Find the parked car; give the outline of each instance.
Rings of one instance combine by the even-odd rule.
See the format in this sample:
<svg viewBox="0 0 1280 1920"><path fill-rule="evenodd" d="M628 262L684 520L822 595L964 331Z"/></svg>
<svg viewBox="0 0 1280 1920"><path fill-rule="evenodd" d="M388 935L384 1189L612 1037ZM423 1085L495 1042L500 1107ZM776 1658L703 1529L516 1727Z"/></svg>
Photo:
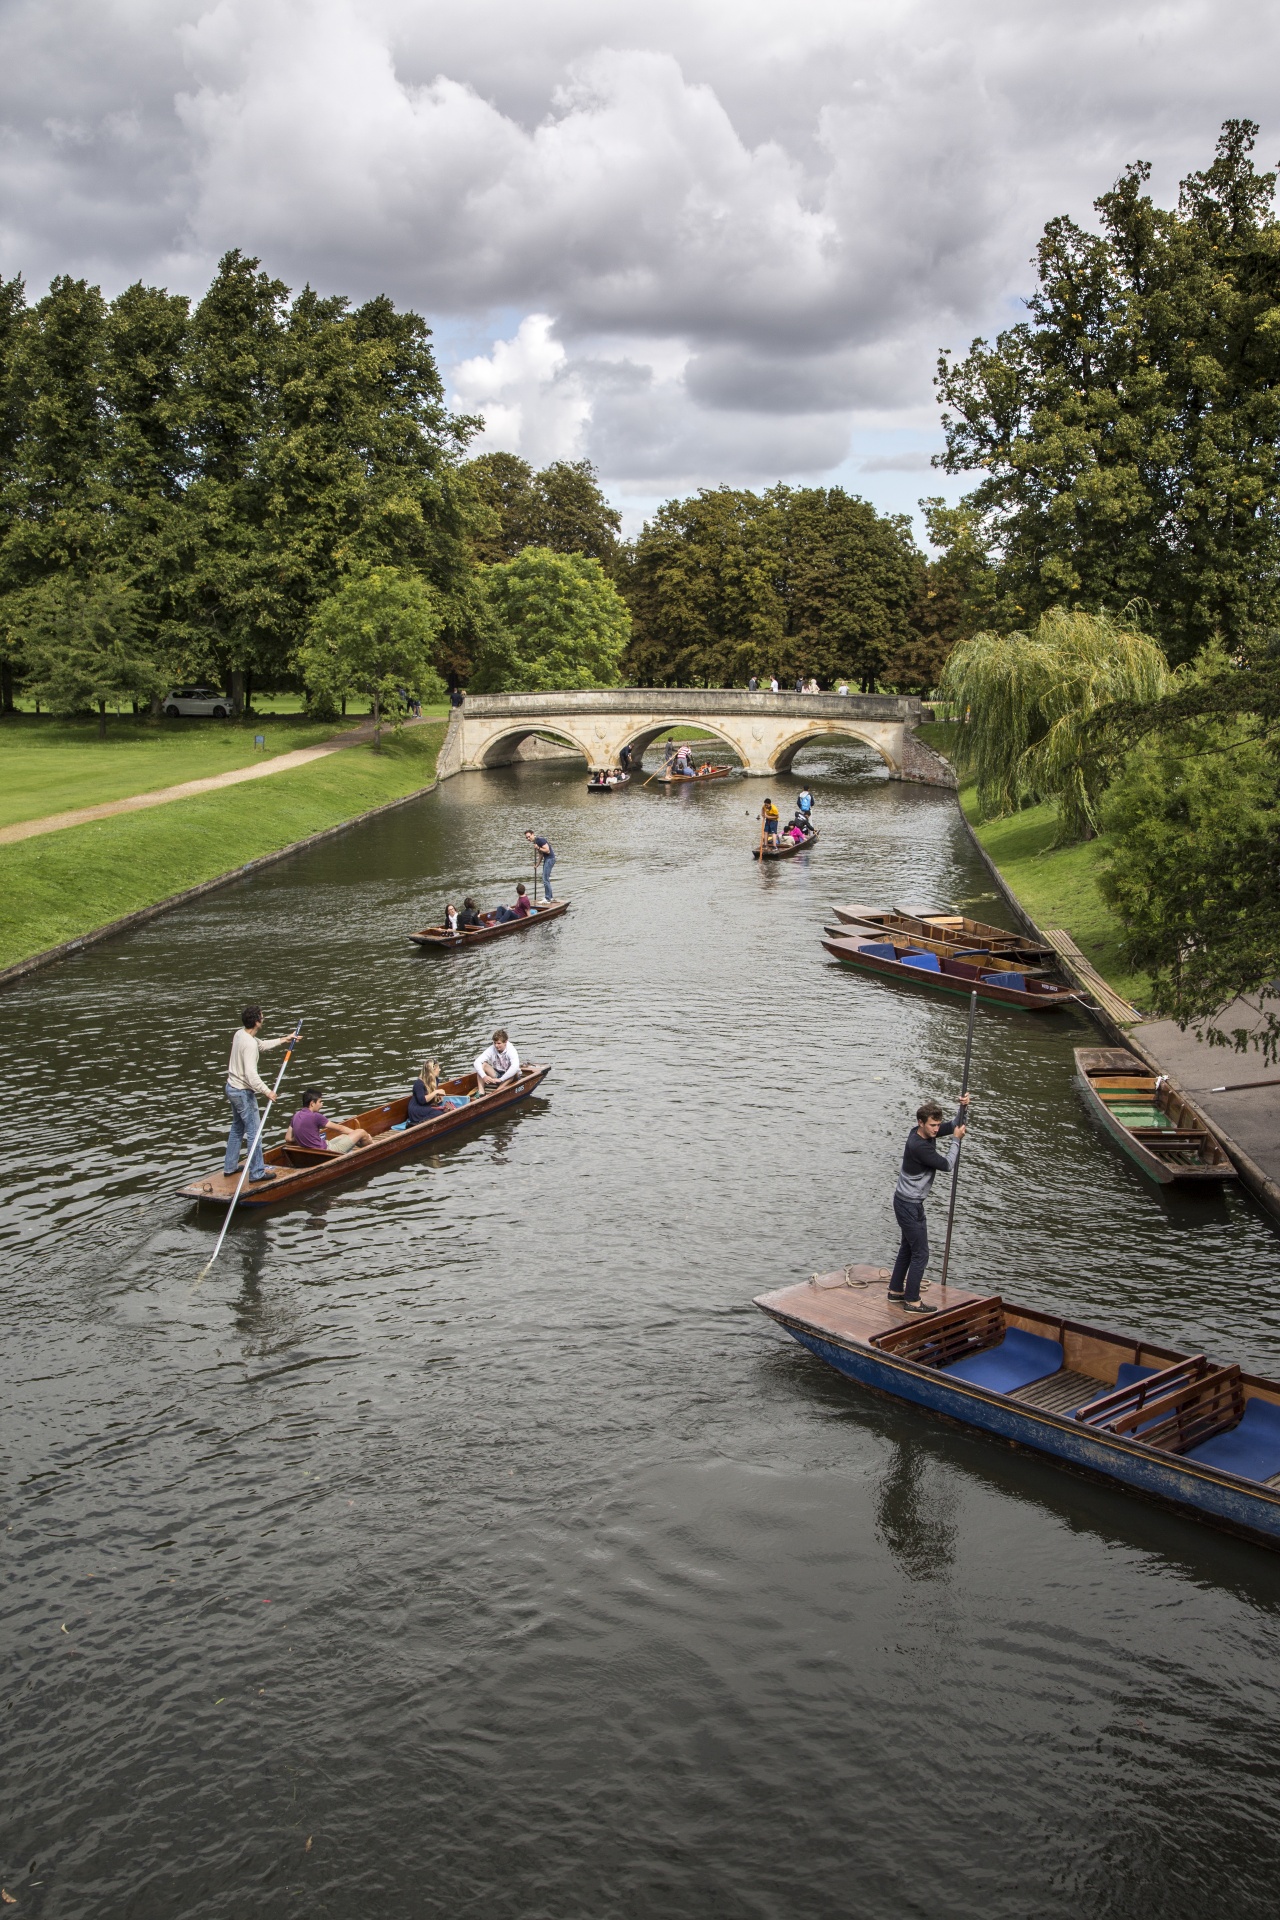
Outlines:
<svg viewBox="0 0 1280 1920"><path fill-rule="evenodd" d="M163 704L164 713L169 717L193 716L226 718L232 708L229 696L215 690L199 687L187 687L174 690L167 695Z"/></svg>

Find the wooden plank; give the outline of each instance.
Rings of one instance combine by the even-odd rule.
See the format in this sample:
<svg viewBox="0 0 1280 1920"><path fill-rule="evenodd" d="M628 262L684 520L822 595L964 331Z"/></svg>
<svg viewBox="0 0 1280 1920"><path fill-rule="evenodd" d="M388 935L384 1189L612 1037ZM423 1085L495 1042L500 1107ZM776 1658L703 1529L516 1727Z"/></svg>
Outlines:
<svg viewBox="0 0 1280 1920"><path fill-rule="evenodd" d="M1140 1010L1116 993L1086 959L1065 928L1044 928L1044 935L1077 983L1087 989L1116 1023L1122 1025L1135 1025L1144 1018Z"/></svg>

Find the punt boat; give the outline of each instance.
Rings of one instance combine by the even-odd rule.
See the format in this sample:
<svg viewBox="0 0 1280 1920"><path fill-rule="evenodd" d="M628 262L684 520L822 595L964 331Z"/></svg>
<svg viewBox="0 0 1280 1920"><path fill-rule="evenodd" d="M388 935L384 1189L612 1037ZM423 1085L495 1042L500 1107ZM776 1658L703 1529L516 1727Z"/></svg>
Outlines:
<svg viewBox="0 0 1280 1920"><path fill-rule="evenodd" d="M932 991L967 998L976 990L980 1001L1040 1013L1080 1004L1076 989L1039 976L1009 956L956 948L944 942L912 939L902 933L890 935L880 928L843 925L827 929L822 945L843 966Z"/></svg>
<svg viewBox="0 0 1280 1920"><path fill-rule="evenodd" d="M1079 1088L1088 1109L1112 1138L1149 1177L1162 1184L1198 1185L1215 1184L1238 1177L1235 1167L1196 1108L1134 1055L1120 1048L1092 1047L1074 1049Z"/></svg>
<svg viewBox="0 0 1280 1920"><path fill-rule="evenodd" d="M1273 1547L1280 1547L1280 1383L1145 1339L1099 1328L992 1296L945 1288L936 1315L910 1317L884 1300L887 1268L855 1266L758 1297L755 1304L806 1348L854 1382L1142 1494Z"/></svg>
<svg viewBox="0 0 1280 1920"><path fill-rule="evenodd" d="M408 935L409 939L421 948L455 950L526 930L536 924L541 924L565 913L570 905L568 898L538 905L529 914L504 922L468 929L464 932L450 932L442 926L429 927Z"/></svg>
<svg viewBox="0 0 1280 1920"><path fill-rule="evenodd" d="M598 777L591 777L586 784L586 790L591 793L610 792L629 783L630 776L627 772L621 772Z"/></svg>
<svg viewBox="0 0 1280 1920"><path fill-rule="evenodd" d="M342 1124L364 1128L372 1137L370 1143L341 1154L282 1144L265 1150L264 1159L277 1178L258 1187L245 1183L237 1207L261 1208L308 1195L436 1143L441 1138L491 1118L527 1097L549 1073L550 1066L529 1064L513 1080L496 1091L476 1098L477 1075L473 1072L442 1082L439 1090L463 1102L438 1117L407 1126L408 1095L351 1117ZM181 1195L202 1204L227 1206L235 1194L240 1172L227 1176L220 1169L194 1178L180 1189Z"/></svg>
<svg viewBox="0 0 1280 1920"><path fill-rule="evenodd" d="M815 827L802 839L797 841L781 836L775 846L756 846L753 850L753 858L765 861L791 858L800 852L809 849L816 841L819 836L819 830Z"/></svg>
<svg viewBox="0 0 1280 1920"><path fill-rule="evenodd" d="M888 932L944 941L956 947L1002 954L1030 962L1055 960L1054 949L1029 940L1026 936L957 914L930 912L912 914L900 909L879 910L856 904L832 909L835 919L844 924L878 927Z"/></svg>
<svg viewBox="0 0 1280 1920"><path fill-rule="evenodd" d="M690 773L679 773L672 771L664 771L657 776L657 783L670 786L703 783L733 777L739 772L739 768L707 763Z"/></svg>

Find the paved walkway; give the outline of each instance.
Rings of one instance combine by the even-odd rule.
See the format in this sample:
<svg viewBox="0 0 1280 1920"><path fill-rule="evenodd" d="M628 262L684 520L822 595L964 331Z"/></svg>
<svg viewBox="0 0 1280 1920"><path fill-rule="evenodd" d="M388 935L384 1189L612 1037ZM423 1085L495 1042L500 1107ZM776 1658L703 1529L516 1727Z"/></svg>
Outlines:
<svg viewBox="0 0 1280 1920"><path fill-rule="evenodd" d="M142 810L301 767L336 752L373 741L373 725L366 724L315 747L287 752L237 769L110 802L24 821L0 828L0 844L11 843L100 820L118 814ZM410 726L430 723L425 715L422 720L408 720L403 724Z"/></svg>

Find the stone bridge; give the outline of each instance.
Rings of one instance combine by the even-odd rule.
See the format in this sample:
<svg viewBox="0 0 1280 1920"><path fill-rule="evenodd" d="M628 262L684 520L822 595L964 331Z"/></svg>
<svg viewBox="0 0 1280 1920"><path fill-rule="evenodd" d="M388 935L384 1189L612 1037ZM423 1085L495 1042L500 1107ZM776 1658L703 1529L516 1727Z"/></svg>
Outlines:
<svg viewBox="0 0 1280 1920"><path fill-rule="evenodd" d="M696 689L637 688L553 693L474 695L453 711L437 767L442 779L465 770L491 768L536 755L540 736L584 756L592 769L617 765L624 744L637 759L652 742L671 727L685 725L706 729L737 755L747 773L761 776L788 771L802 747L834 740L858 740L877 751L894 777L949 786L956 784L948 763L915 736L916 725L932 715L915 696L808 694Z"/></svg>

